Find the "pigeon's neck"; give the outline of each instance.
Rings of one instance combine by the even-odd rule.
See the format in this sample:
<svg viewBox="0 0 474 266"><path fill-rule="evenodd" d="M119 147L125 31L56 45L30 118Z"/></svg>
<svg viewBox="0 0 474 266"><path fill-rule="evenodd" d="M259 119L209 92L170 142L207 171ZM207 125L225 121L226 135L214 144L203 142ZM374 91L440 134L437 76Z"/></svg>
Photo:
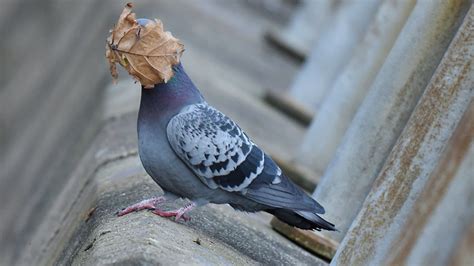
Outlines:
<svg viewBox="0 0 474 266"><path fill-rule="evenodd" d="M167 83L156 84L153 89L148 89L142 88L142 92L139 117L141 118L145 118L149 117L155 119L159 118L162 119L170 118L176 114L185 106L204 101L202 95L190 79L184 70L180 62L179 64L173 67L174 75Z"/></svg>

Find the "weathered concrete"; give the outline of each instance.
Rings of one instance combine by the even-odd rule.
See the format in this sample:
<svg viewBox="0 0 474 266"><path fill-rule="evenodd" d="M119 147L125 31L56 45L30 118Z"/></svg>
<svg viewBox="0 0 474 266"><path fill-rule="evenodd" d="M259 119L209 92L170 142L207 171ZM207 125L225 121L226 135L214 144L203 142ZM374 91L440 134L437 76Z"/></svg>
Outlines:
<svg viewBox="0 0 474 266"><path fill-rule="evenodd" d="M471 222L470 226L466 229L464 234L460 240L455 247L455 251L452 255L449 264L455 266L461 266L470 265L474 264L474 253L471 251L474 250L474 218Z"/></svg>
<svg viewBox="0 0 474 266"><path fill-rule="evenodd" d="M469 229L470 224L474 217L474 208L472 204L472 198L474 194L474 188L472 167L474 160L474 102L466 112L436 168L430 175L423 173L417 176L402 170L406 175L397 174L398 181L390 180L384 171L382 176L383 180L377 182L361 212L363 219L356 219L347 236L341 244L341 249L334 259L334 264L377 265L446 265L456 252L457 244ZM413 165L409 165L413 172L419 170L423 172L427 169L418 169Z"/></svg>
<svg viewBox="0 0 474 266"><path fill-rule="evenodd" d="M285 50L299 59L302 60L309 54L317 39L329 18L335 11L338 3L330 0L321 0L317 1L311 0L302 0L299 4L287 25L283 29L275 28L270 30L267 36L268 40Z"/></svg>
<svg viewBox="0 0 474 266"><path fill-rule="evenodd" d="M378 10L373 21L372 21L364 38L355 51L349 63L338 77L322 103L305 136L304 140L294 158L297 163L302 164L314 170L317 174L322 175L330 161L334 157L337 147L340 143L343 136L370 86L393 45L415 4L415 0L384 0Z"/></svg>
<svg viewBox="0 0 474 266"><path fill-rule="evenodd" d="M106 82L107 69L103 60L103 50L95 47L103 47L103 36L108 31L107 21L121 8L106 7L105 3L61 1L52 0L40 1L8 1L9 9L12 13L0 26L0 32L4 37L0 43L0 52L2 56L0 100L0 198L1 202L0 229L0 265L14 265L25 253L37 255L41 246L30 246L32 236L38 231L39 225L47 216L48 210L67 182L71 172L91 142L99 126L101 109L102 89ZM70 8L74 10L74 14L63 11Z"/></svg>
<svg viewBox="0 0 474 266"><path fill-rule="evenodd" d="M408 265L448 265L449 261L456 252L456 245L466 233L470 224L474 218L474 207L472 203L474 199L474 132L474 103L470 111L471 121L461 121L460 126L462 133L455 136L451 145L456 147L449 147L450 154L439 163L438 169L434 171L433 175L424 187L420 197L413 206L413 211L407 220L407 229L404 233L400 234L387 259L390 264L399 266L402 262ZM464 122L471 123L462 125Z"/></svg>
<svg viewBox="0 0 474 266"><path fill-rule="evenodd" d="M324 233L336 240L340 241L347 231L350 225L362 206L363 202L389 153L407 122L414 108L433 74L469 7L470 1L463 0L439 1L421 1L417 3L395 44L375 80L367 96L358 110L338 149L334 159L328 167L321 181L313 195L328 211L325 217L336 224L341 233Z"/></svg>
<svg viewBox="0 0 474 266"><path fill-rule="evenodd" d="M94 179L97 171L115 161L137 156L136 134L136 113L125 114L119 113L109 117L108 122L100 131L83 157L77 162L75 170L71 173L64 188L56 196L56 200L48 206L46 218L42 220L36 220L38 228L35 233L29 236L29 242L16 263L18 265L50 265L60 257L71 257L65 250L74 249L79 243L80 239L72 236L87 233L80 228L87 222L98 197L97 184Z"/></svg>
<svg viewBox="0 0 474 266"><path fill-rule="evenodd" d="M271 264L305 264L323 265L326 264L294 245L274 232L256 216L242 213L237 213L227 206L208 206L199 208L191 213L192 221L185 223L178 223L171 219L162 218L145 211L131 214L123 217L117 217L113 214L119 209L142 199L162 194L156 185L143 171L134 170L141 165L135 156L128 159L116 161L98 170L97 175L99 198L90 220L82 226L88 227L87 234L76 236L82 238L81 244L72 252L72 256L64 256L57 262L74 265L107 264L138 264L219 265L225 264L238 265L253 265L258 263ZM185 203L179 200L174 203L167 204L167 208L175 208Z"/></svg>
<svg viewBox="0 0 474 266"><path fill-rule="evenodd" d="M354 49L363 37L366 30L375 13L381 0L367 0L365 1L342 1L337 11L322 31L320 36L303 68L297 75L290 88L289 96L307 108L313 111L317 111L322 100L328 90L343 67L350 59Z"/></svg>
<svg viewBox="0 0 474 266"><path fill-rule="evenodd" d="M474 124L474 64L474 7L469 12L444 57L420 101L393 149L364 203L362 208L343 241L333 261L334 265L380 265L388 262L398 265L403 262L410 264L423 264L431 262L442 265L450 257L442 252L451 253L446 248L453 245L471 221L474 211L470 199L473 190L472 175L472 156ZM428 247L444 247L443 251L435 255L437 249L432 250ZM442 151L448 146L443 159Z"/></svg>

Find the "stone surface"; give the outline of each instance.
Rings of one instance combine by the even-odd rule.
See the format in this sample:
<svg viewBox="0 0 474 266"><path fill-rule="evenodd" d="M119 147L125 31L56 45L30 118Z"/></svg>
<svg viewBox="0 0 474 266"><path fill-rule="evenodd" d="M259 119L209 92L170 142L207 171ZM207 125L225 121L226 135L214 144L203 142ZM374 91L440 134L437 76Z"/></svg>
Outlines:
<svg viewBox="0 0 474 266"><path fill-rule="evenodd" d="M404 128L418 101L455 34L469 6L470 1L461 0L447 1L418 1L415 7L376 78L367 96L358 110L337 151L335 157L326 170L313 196L328 210L324 217L336 224L341 234L323 233L340 242L358 213L364 201L394 144Z"/></svg>
<svg viewBox="0 0 474 266"><path fill-rule="evenodd" d="M450 265L459 266L471 265L474 264L474 253L471 252L474 248L474 217L470 225L465 232L464 236L460 239L459 243L456 244L454 253L452 255L450 261L449 260Z"/></svg>
<svg viewBox="0 0 474 266"><path fill-rule="evenodd" d="M116 162L115 166L111 165L105 169L98 172L99 184L99 199L94 213L88 225L92 230L71 260L72 264L102 264L117 263L121 264L134 263L169 264L169 263L185 265L191 264L210 265L219 265L224 264L243 265L254 264L258 262L268 264L280 263L289 264L320 264L318 260L297 247L293 246L272 231L266 224L247 214L236 213L227 206L208 206L199 208L191 213L191 221L184 223L178 223L171 219L162 218L145 211L130 214L123 217L117 217L113 214L119 209L142 199L160 194L161 192L151 179L143 173L139 174L134 171L140 164L136 158L130 158L129 162L125 161ZM184 201L178 201L174 204L168 204L169 209L183 205ZM102 171L107 172L101 176Z"/></svg>
<svg viewBox="0 0 474 266"><path fill-rule="evenodd" d="M38 264L43 265L49 265L56 261L60 256L72 256L64 250L72 249L78 244L80 239L71 236L86 233L79 230L83 224L88 221L97 200L97 184L95 178L96 172L101 168L115 161L137 155L136 140L136 113L119 114L108 119L82 158L76 162L76 168L70 175L65 186L56 196L56 200L48 206L47 215L43 220L36 220L38 228L35 233L29 236L30 241L15 264L22 265Z"/></svg>
<svg viewBox="0 0 474 266"><path fill-rule="evenodd" d="M294 158L296 162L310 168L321 176L334 156L343 136L378 72L413 8L415 1L409 0L384 0L381 4L363 39L356 49L349 63L339 75L322 103L305 136L304 140Z"/></svg>
<svg viewBox="0 0 474 266"><path fill-rule="evenodd" d="M414 214L407 221L409 231L414 233L399 235L397 242L397 248L391 252L387 261L393 265L399 265L401 261L407 264L430 265L448 265L451 258L456 255L457 243L461 241L464 236L468 234L469 226L474 217L474 207L472 203L474 196L474 174L473 170L474 160L474 134L468 132L474 132L474 118L471 118L470 124L465 125L459 124L464 136L454 135L458 138L450 144L449 151L444 154L448 155L441 159L438 168L432 173L437 176L426 185L414 206ZM471 116L474 116L474 103L470 108ZM414 219L416 214L421 219ZM433 191L441 192L434 195ZM465 257L466 253L458 256Z"/></svg>
<svg viewBox="0 0 474 266"><path fill-rule="evenodd" d="M4 37L0 43L2 63L0 81L1 85L0 94L0 195L1 202L0 229L0 265L13 265L27 252L37 254L41 246L32 247L33 251L29 247L33 235L39 230L39 226L47 217L48 211L67 182L73 170L95 135L100 124L101 102L107 69L103 60L103 37L108 28L107 23L115 9L105 9L105 3L79 2L50 0L49 1L2 1L2 21L0 31ZM74 14L64 11L73 8ZM3 13L4 3L8 13Z"/></svg>
<svg viewBox="0 0 474 266"><path fill-rule="evenodd" d="M378 265L390 263L397 265L405 263L414 265L435 263L442 265L447 261L448 248L456 244L455 240L470 223L474 211L469 200L472 194L472 148L474 120L474 89L474 67L472 63L474 56L473 28L474 24L474 8L471 7L464 21L437 69L406 126L393 148L363 205L361 210L352 224L333 261L337 265L355 264L362 265Z"/></svg>

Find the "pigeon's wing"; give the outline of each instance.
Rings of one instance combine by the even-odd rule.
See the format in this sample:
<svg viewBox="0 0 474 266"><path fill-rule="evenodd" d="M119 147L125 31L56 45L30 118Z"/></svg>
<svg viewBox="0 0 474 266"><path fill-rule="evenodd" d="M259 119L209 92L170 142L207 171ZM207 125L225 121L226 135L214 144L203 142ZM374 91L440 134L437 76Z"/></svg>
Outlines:
<svg viewBox="0 0 474 266"><path fill-rule="evenodd" d="M181 112L171 119L167 127L167 137L172 148L177 154L194 172L201 180L211 188L219 188L229 191L240 191L246 187L262 172L264 163L264 155L262 151L254 148L254 144L240 128L230 119L219 111L205 103L200 103L185 107Z"/></svg>
<svg viewBox="0 0 474 266"><path fill-rule="evenodd" d="M205 103L200 103L187 106L171 119L167 127L167 137L172 148L181 159L205 184L214 189L218 188L232 192L239 192L244 196L257 202L274 207L289 208L304 210L314 210L315 206L314 201L305 194L283 175L280 169L269 156L253 143L238 125L219 111ZM317 204L317 208L324 213L324 209Z"/></svg>

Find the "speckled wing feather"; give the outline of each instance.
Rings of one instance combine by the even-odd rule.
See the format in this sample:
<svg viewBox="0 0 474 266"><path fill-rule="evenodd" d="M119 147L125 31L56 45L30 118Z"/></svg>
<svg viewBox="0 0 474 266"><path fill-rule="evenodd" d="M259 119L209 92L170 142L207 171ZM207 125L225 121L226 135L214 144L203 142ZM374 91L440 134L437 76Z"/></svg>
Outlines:
<svg viewBox="0 0 474 266"><path fill-rule="evenodd" d="M278 208L288 208L297 210L324 213L324 208L309 197L284 176L274 161L252 142L242 130L229 118L206 103L200 103L185 107L181 112L171 119L167 127L167 136L172 148L177 154L194 172L201 180L211 188L219 188L232 192L239 192L244 196L259 203ZM245 207L232 205L237 208L245 210Z"/></svg>
<svg viewBox="0 0 474 266"><path fill-rule="evenodd" d="M178 155L194 172L201 180L211 188L215 188L219 187L228 191L243 191L257 176L261 174L264 168L264 154L231 119L206 103L200 103L185 107L181 112L171 119L167 127L167 136L172 148Z"/></svg>

